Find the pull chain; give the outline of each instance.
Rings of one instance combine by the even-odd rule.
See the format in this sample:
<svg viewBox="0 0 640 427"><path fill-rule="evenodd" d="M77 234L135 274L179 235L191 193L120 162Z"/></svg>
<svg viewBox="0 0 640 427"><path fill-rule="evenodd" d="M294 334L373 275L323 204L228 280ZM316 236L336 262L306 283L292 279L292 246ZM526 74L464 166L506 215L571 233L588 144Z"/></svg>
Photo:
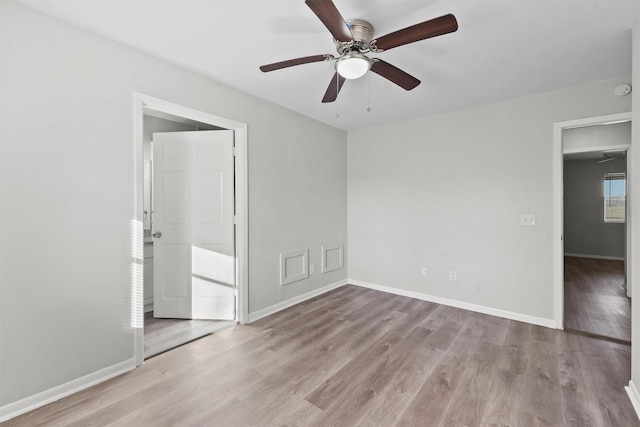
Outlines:
<svg viewBox="0 0 640 427"><path fill-rule="evenodd" d="M369 72L369 75L367 77L368 95L366 112L371 112L370 101L371 87L370 89L371 83L371 75Z"/></svg>

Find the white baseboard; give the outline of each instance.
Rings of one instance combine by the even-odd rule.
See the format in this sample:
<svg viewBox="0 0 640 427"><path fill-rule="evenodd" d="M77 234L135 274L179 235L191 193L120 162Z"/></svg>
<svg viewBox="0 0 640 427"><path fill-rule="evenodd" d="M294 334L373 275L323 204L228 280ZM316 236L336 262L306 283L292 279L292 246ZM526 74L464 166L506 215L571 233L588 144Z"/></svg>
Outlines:
<svg viewBox="0 0 640 427"><path fill-rule="evenodd" d="M627 393L635 411L640 420L640 394L634 384L631 380L628 387L624 387Z"/></svg>
<svg viewBox="0 0 640 427"><path fill-rule="evenodd" d="M1 407L0 408L0 423L20 415L48 404L107 380L132 370L135 368L135 360L132 358L89 374L66 383L25 398Z"/></svg>
<svg viewBox="0 0 640 427"><path fill-rule="evenodd" d="M523 322L554 329L556 325L554 320L527 315L474 304L464 302L401 289L380 285L354 280L348 280L350 284L398 295L422 300L444 305L468 310L476 312L504 318Z"/></svg>
<svg viewBox="0 0 640 427"><path fill-rule="evenodd" d="M624 261L626 259L623 257L609 256L597 255L583 254L569 253L565 253L564 256L583 258L601 259L606 260Z"/></svg>
<svg viewBox="0 0 640 427"><path fill-rule="evenodd" d="M268 316L305 301L332 290L346 285L349 282L346 279L326 286L281 302L249 314L248 324L260 319Z"/></svg>

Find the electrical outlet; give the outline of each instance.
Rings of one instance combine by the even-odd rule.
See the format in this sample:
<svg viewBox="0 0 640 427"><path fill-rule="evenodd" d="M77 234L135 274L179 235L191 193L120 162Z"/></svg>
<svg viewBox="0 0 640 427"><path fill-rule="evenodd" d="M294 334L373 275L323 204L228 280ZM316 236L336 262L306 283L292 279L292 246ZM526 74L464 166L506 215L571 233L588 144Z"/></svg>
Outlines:
<svg viewBox="0 0 640 427"><path fill-rule="evenodd" d="M450 271L449 273L449 277L450 281L456 281L457 279L457 275L456 271Z"/></svg>
<svg viewBox="0 0 640 427"><path fill-rule="evenodd" d="M315 266L314 264L310 264L309 267L309 274L312 275L314 274L315 270Z"/></svg>
<svg viewBox="0 0 640 427"><path fill-rule="evenodd" d="M535 214L522 214L521 217L521 225L524 226L535 226L536 224L536 218Z"/></svg>
<svg viewBox="0 0 640 427"><path fill-rule="evenodd" d="M422 267L421 272L422 276L427 276L427 267Z"/></svg>

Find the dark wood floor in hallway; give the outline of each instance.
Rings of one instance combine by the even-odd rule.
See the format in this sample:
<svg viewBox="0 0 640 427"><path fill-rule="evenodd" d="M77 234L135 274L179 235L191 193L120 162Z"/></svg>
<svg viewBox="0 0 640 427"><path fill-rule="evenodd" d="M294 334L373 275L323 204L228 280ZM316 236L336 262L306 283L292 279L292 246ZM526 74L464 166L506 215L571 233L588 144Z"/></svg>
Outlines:
<svg viewBox="0 0 640 427"><path fill-rule="evenodd" d="M7 422L8 426L42 425L69 426L360 426L640 426L624 388L630 378L630 347L597 339L347 285L249 325L239 325L162 354L147 361L141 368Z"/></svg>
<svg viewBox="0 0 640 427"><path fill-rule="evenodd" d="M573 257L566 256L565 261L565 280L564 284L565 298L565 328L619 340L630 344L631 338L631 301L626 295L626 290L623 286L624 280L624 265L623 261Z"/></svg>

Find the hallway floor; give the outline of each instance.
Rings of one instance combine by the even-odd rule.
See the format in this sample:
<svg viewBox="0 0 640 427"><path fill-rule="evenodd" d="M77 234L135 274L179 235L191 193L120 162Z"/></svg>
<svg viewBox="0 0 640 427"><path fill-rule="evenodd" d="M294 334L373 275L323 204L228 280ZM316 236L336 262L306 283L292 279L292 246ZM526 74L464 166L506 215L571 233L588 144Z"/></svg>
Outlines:
<svg viewBox="0 0 640 427"><path fill-rule="evenodd" d="M626 295L626 289L623 285L624 281L624 263L620 261L572 257L565 257L565 284L564 288L565 302L565 329L573 330L630 344L631 336L631 300Z"/></svg>
<svg viewBox="0 0 640 427"><path fill-rule="evenodd" d="M147 359L154 356L187 343L235 325L236 321L224 320L199 320L169 319L153 318L153 312L149 312L144 314L144 358Z"/></svg>

